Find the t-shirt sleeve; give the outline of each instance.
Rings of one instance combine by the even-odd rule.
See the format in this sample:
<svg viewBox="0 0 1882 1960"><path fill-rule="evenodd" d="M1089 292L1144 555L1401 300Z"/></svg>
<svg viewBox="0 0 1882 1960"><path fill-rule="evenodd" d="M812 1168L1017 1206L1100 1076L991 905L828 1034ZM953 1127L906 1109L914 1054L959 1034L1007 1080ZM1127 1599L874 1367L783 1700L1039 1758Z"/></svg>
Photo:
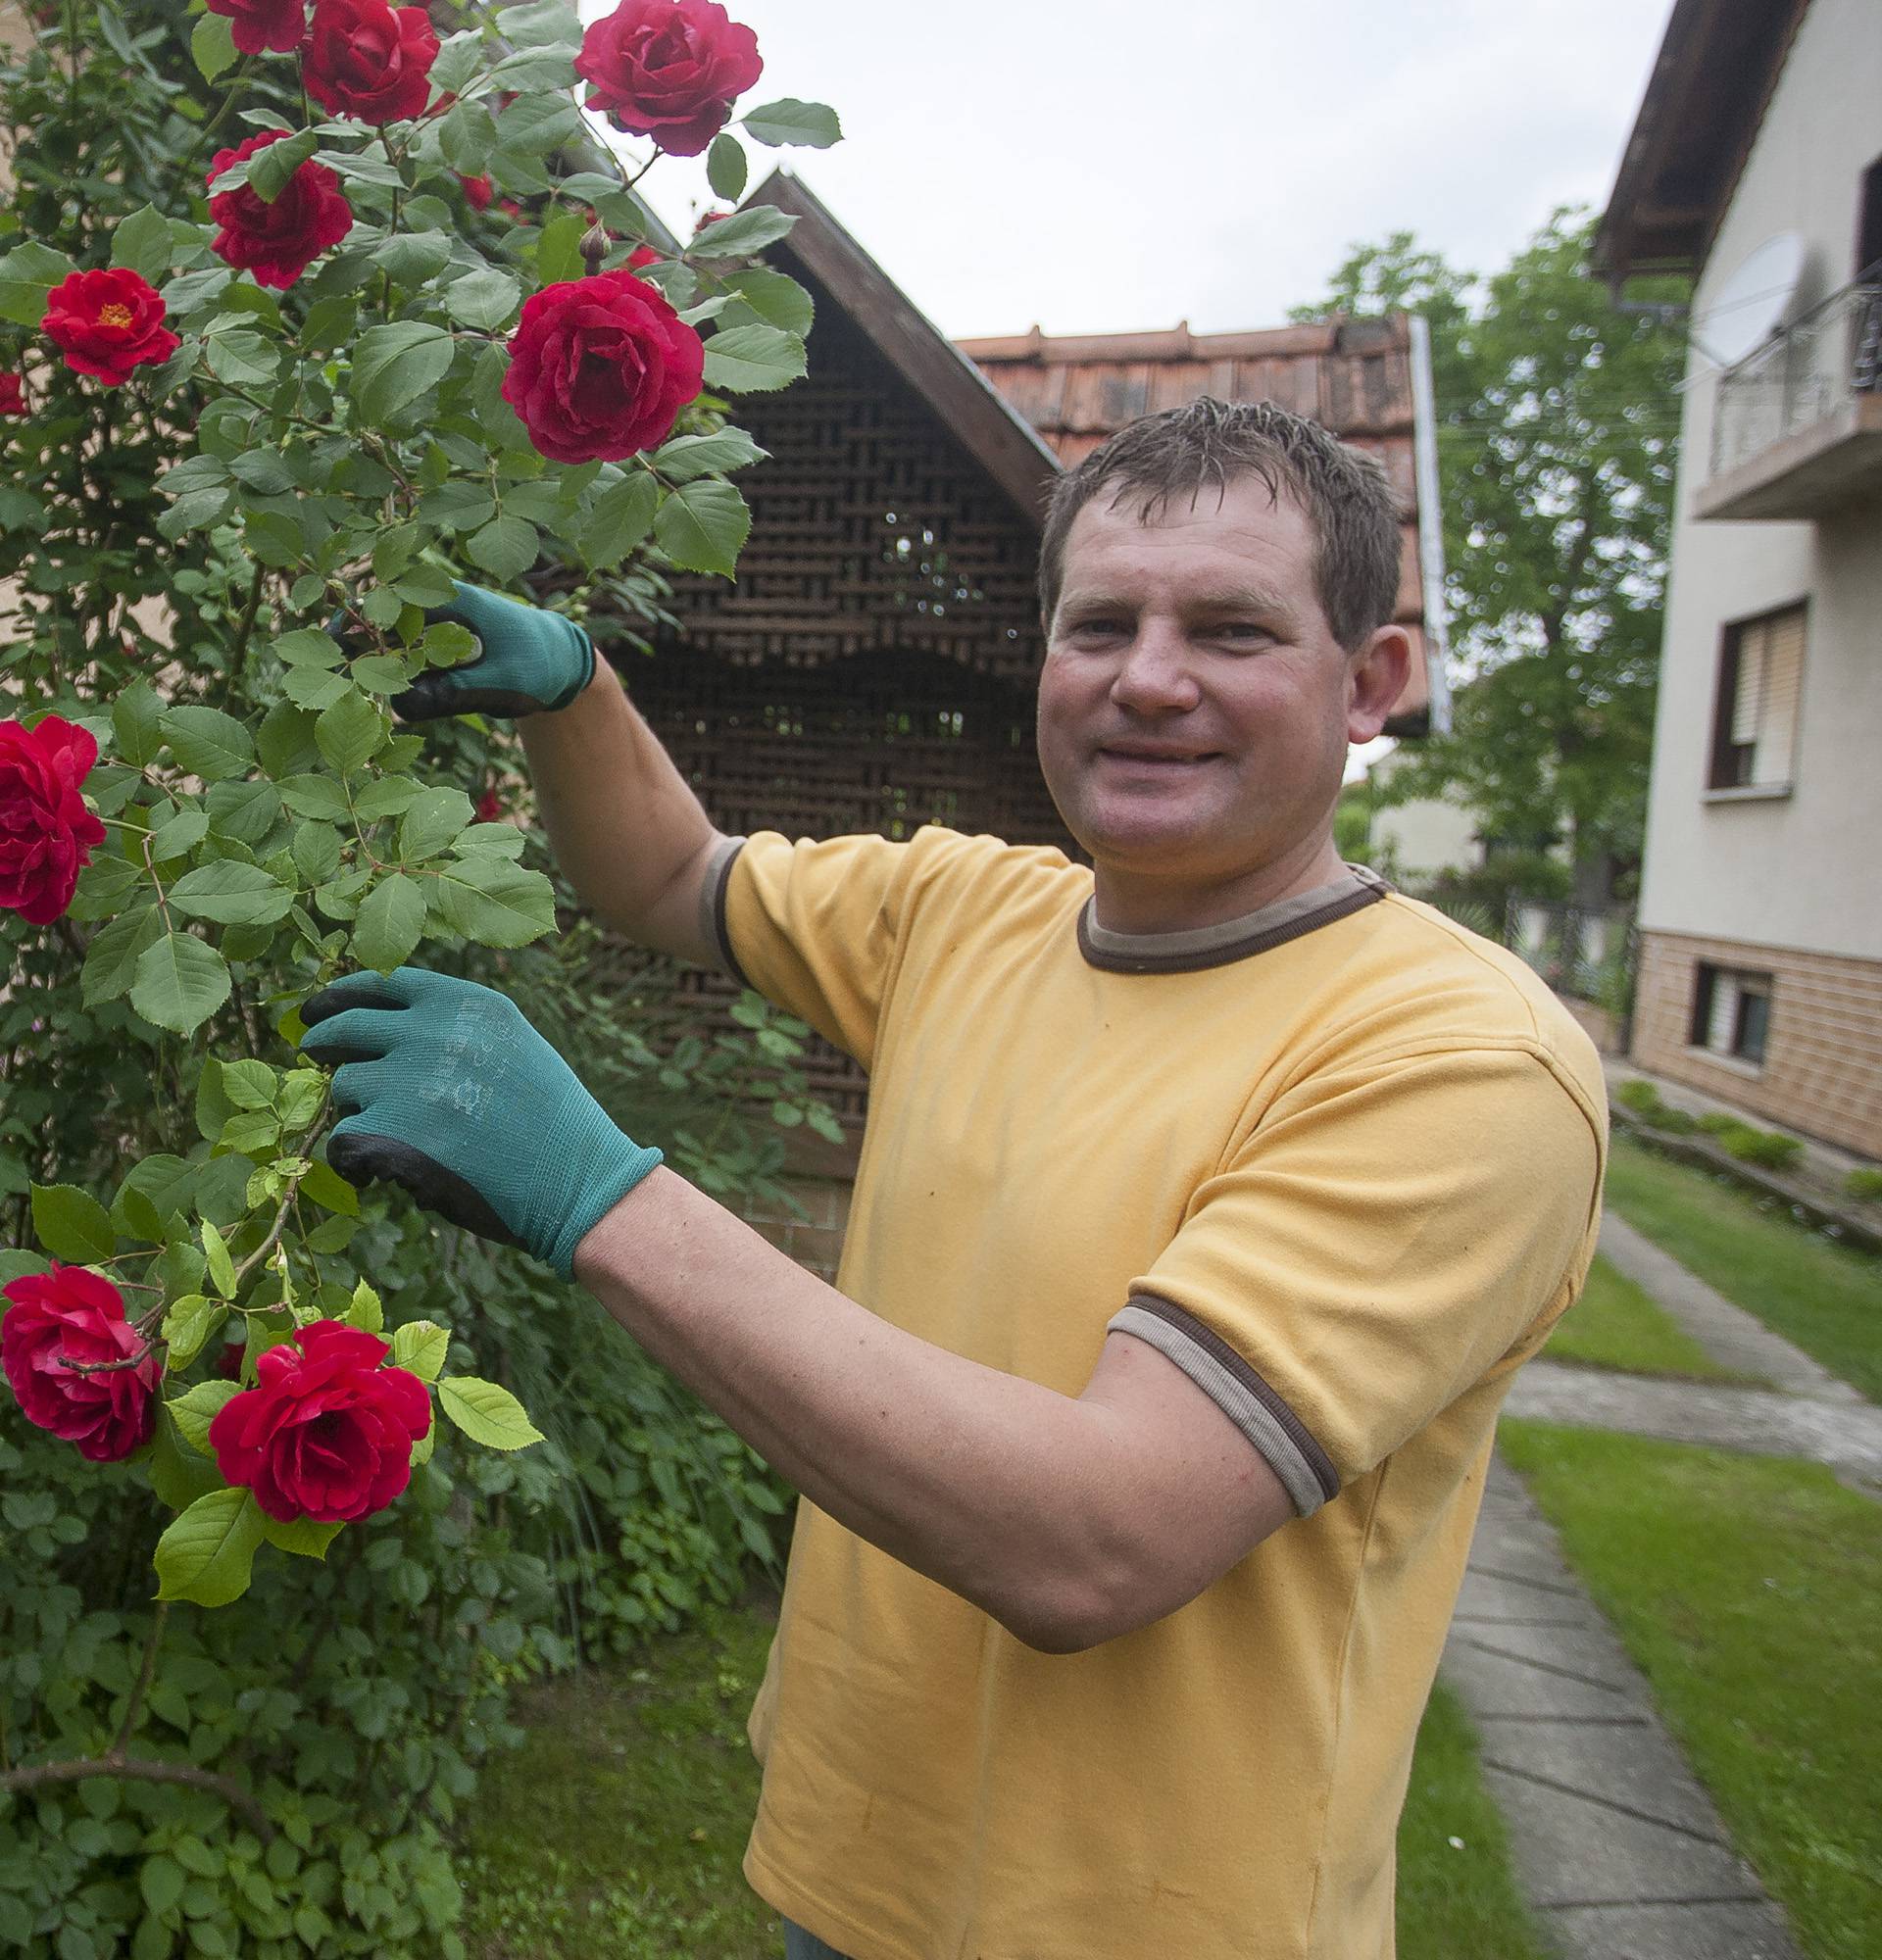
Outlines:
<svg viewBox="0 0 1882 1960"><path fill-rule="evenodd" d="M1287 1092L1192 1199L1179 1229L1110 1327L1153 1344L1217 1402L1274 1468L1303 1516L1367 1472L1504 1360L1526 1358L1580 1289L1591 1253L1605 1146L1601 1117L1525 1043L1423 1053L1326 1074Z"/></svg>
<svg viewBox="0 0 1882 1960"><path fill-rule="evenodd" d="M911 891L938 855L939 838L924 828L911 844L866 835L795 843L776 833L753 834L719 865L713 896L721 956L732 974L776 1005L802 1018L837 1047L868 1068Z"/></svg>

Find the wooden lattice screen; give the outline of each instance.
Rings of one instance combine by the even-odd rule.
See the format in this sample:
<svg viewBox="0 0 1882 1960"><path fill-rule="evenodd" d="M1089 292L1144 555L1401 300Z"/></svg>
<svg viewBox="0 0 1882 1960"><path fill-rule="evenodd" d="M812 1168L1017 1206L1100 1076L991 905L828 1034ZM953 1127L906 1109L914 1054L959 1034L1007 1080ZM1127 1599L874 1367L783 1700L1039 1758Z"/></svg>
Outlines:
<svg viewBox="0 0 1882 1960"><path fill-rule="evenodd" d="M737 416L770 457L739 477L754 516L736 586L702 577L677 578L672 606L682 631L661 636L651 657L624 653L619 663L630 693L721 830L821 836L867 831L902 838L926 821L1073 850L1047 794L1034 754L1033 691L1041 650L1034 583L1038 532L817 280L782 252L778 262L811 289L818 307L807 379L778 394L742 398ZM855 1065L818 1043L811 1072L848 1124L860 1123L867 1084ZM702 974L700 991L718 1001L730 985Z"/></svg>

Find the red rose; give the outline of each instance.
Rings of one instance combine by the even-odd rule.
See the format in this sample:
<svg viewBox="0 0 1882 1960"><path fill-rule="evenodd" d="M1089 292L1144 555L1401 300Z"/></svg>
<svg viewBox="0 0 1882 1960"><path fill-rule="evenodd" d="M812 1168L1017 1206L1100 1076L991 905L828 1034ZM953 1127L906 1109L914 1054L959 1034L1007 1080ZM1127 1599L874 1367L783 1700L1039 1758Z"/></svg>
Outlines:
<svg viewBox="0 0 1882 1960"><path fill-rule="evenodd" d="M474 807L474 819L479 822L495 822L502 818L504 808L500 795L494 788L484 791Z"/></svg>
<svg viewBox="0 0 1882 1960"><path fill-rule="evenodd" d="M622 459L665 442L681 409L696 397L702 385L704 350L698 333L680 318L659 291L623 269L545 287L526 300L511 347L511 365L500 391L523 421L533 444L543 455L565 463Z"/></svg>
<svg viewBox="0 0 1882 1960"><path fill-rule="evenodd" d="M488 209L494 197L495 189L493 179L487 174L470 176L459 173L459 179L468 203L475 210L481 212Z"/></svg>
<svg viewBox="0 0 1882 1960"><path fill-rule="evenodd" d="M515 221L520 221L524 216L519 200L506 198L498 202L497 209Z"/></svg>
<svg viewBox="0 0 1882 1960"><path fill-rule="evenodd" d="M69 905L80 870L89 860L91 849L105 841L106 828L84 805L79 788L97 759L97 744L89 732L49 713L30 730L15 719L0 723L0 908L20 911L30 924L45 925L61 916Z"/></svg>
<svg viewBox="0 0 1882 1960"><path fill-rule="evenodd" d="M628 270L637 271L647 267L661 263L661 254L650 246L642 245L635 248L629 255L625 263Z"/></svg>
<svg viewBox="0 0 1882 1960"><path fill-rule="evenodd" d="M700 155L729 119L734 98L758 80L763 68L753 30L733 22L715 0L623 0L613 14L588 25L574 68L589 84L586 106L605 112L617 126L630 133L651 136L662 151L680 156Z"/></svg>
<svg viewBox="0 0 1882 1960"><path fill-rule="evenodd" d="M11 1304L0 1323L0 1363L26 1418L35 1425L74 1444L82 1456L97 1463L122 1460L148 1441L154 1432L161 1366L126 1317L121 1293L107 1280L86 1268L55 1264L48 1274L24 1276L5 1285L4 1294ZM69 1365L125 1362L136 1356L135 1364L85 1372Z"/></svg>
<svg viewBox="0 0 1882 1960"><path fill-rule="evenodd" d="M114 386L123 384L137 366L166 362L180 344L179 336L163 325L167 304L141 275L125 269L75 271L50 291L41 328L63 351L67 366L74 372L95 376Z"/></svg>
<svg viewBox="0 0 1882 1960"><path fill-rule="evenodd" d="M306 34L304 0L205 0L209 12L230 19L232 44L242 53L252 55L265 51L291 52L299 48Z"/></svg>
<svg viewBox="0 0 1882 1960"><path fill-rule="evenodd" d="M30 412L25 399L23 377L16 372L0 371L0 415L15 416L25 416Z"/></svg>
<svg viewBox="0 0 1882 1960"><path fill-rule="evenodd" d="M428 1394L420 1377L405 1368L380 1366L391 1349L378 1336L327 1319L300 1328L287 1342L265 1350L257 1359L258 1386L232 1396L212 1421L208 1438L224 1480L251 1489L262 1510L278 1520L350 1521L380 1511L404 1491L409 1483L413 1446L426 1434L432 1421Z"/></svg>
<svg viewBox="0 0 1882 1960"><path fill-rule="evenodd" d="M423 9L417 7L392 8L383 0L316 0L309 42L303 57L303 80L309 93L331 113L380 123L417 118L423 109L430 90L429 72L440 42Z"/></svg>
<svg viewBox="0 0 1882 1960"><path fill-rule="evenodd" d="M345 239L355 219L333 171L311 160L302 163L271 205L249 184L211 197L210 218L219 227L211 248L235 269L249 270L260 285L285 288L293 284L317 256ZM208 175L211 182L227 169L288 135L286 130L263 129L236 148L218 151Z"/></svg>

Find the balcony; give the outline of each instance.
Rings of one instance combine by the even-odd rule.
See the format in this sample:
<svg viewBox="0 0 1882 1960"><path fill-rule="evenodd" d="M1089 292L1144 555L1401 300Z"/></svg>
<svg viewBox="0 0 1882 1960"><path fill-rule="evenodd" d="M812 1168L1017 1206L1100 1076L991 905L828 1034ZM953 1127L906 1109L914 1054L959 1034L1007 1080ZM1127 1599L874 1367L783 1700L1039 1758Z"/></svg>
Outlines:
<svg viewBox="0 0 1882 1960"><path fill-rule="evenodd" d="M1695 514L1702 519L1811 519L1882 489L1882 265L1876 266L1719 375L1713 419L1709 477L1695 496Z"/></svg>

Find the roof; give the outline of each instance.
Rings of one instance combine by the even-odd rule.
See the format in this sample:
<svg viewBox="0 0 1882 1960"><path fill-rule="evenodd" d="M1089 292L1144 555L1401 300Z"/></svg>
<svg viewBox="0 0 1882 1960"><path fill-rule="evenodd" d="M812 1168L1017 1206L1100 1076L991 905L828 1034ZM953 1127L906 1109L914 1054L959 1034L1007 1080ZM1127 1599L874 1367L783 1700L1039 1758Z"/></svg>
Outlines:
<svg viewBox="0 0 1882 1960"><path fill-rule="evenodd" d="M1808 0L1676 0L1591 252L1592 267L1616 286L1634 273L1699 271L1736 187Z"/></svg>
<svg viewBox="0 0 1882 1960"><path fill-rule="evenodd" d="M1413 678L1392 720L1393 733L1421 732L1431 712L1426 663L1426 579L1441 587L1442 562L1435 522L1421 536L1417 441L1420 383L1412 321L1405 314L1362 319L1341 318L1262 330L1197 335L1185 323L1168 330L1087 336L1046 336L1036 326L1023 335L965 340L959 345L1069 467L1138 415L1178 407L1207 393L1223 400L1268 400L1317 419L1344 441L1377 458L1398 499L1404 538L1396 620L1412 631L1414 647ZM1441 623L1433 619L1430 638L1442 654Z"/></svg>
<svg viewBox="0 0 1882 1960"><path fill-rule="evenodd" d="M800 178L779 168L746 201L772 206L798 219L783 247L828 287L876 347L943 422L965 443L1006 494L1035 526L1042 526L1044 500L1059 469L1058 459L1021 415L1009 405L968 359L935 328Z"/></svg>

